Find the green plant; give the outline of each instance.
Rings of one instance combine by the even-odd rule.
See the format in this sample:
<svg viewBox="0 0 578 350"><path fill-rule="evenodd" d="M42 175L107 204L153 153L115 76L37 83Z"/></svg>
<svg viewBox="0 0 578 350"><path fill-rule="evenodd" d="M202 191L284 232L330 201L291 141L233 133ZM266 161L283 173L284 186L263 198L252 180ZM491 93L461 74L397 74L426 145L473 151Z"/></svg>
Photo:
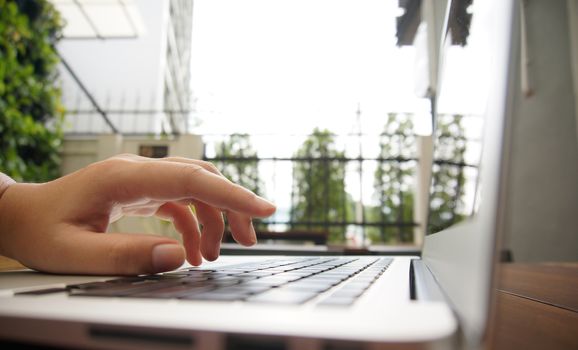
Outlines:
<svg viewBox="0 0 578 350"><path fill-rule="evenodd" d="M232 181L249 189L260 196L261 192L262 184L259 179L257 152L252 146L249 134L231 134L227 140L220 142L216 145L216 158L221 158L225 160L216 162L217 166L224 176Z"/></svg>
<svg viewBox="0 0 578 350"><path fill-rule="evenodd" d="M430 212L428 224L428 232L436 232L451 226L465 218L463 208L465 204L464 199L465 169L465 156L467 148L467 141L464 124L464 117L460 115L446 115L438 117L438 124L435 135L437 146L434 153L434 163L432 171L432 188L430 194Z"/></svg>
<svg viewBox="0 0 578 350"><path fill-rule="evenodd" d="M246 134L231 134L228 139L216 144L216 158L223 159L220 161L216 161L215 164L222 174L230 180L244 187L249 189L258 195L263 195L262 191L263 185L259 177L259 162L257 156L257 152L251 143L250 135ZM262 219L253 219L253 224L257 230L266 230L266 225L264 225Z"/></svg>
<svg viewBox="0 0 578 350"><path fill-rule="evenodd" d="M373 242L396 243L413 242L413 227L400 225L404 223L410 223L414 221L413 210L414 197L412 180L416 163L410 159L414 157L415 149L415 139L413 132L412 116L406 115L389 114L388 119L380 136L380 160L374 174L374 194L380 205L369 209L369 220L386 224L398 224L391 226L383 226L378 229L372 228L368 230L368 235Z"/></svg>
<svg viewBox="0 0 578 350"><path fill-rule="evenodd" d="M293 189L291 214L292 230L329 231L329 242L344 242L344 227L331 227L326 224L345 222L353 216L351 200L347 196L345 189L345 168L344 153L335 149L334 135L328 131L315 129L295 155L296 160L293 170ZM305 222L308 224L298 224L298 222Z"/></svg>
<svg viewBox="0 0 578 350"><path fill-rule="evenodd" d="M59 149L62 139L63 108L60 99L60 90L57 86L57 71L56 66L59 61L54 45L61 35L62 23L59 14L50 3L44 0L0 0L0 170L18 181L46 181L59 176Z"/></svg>

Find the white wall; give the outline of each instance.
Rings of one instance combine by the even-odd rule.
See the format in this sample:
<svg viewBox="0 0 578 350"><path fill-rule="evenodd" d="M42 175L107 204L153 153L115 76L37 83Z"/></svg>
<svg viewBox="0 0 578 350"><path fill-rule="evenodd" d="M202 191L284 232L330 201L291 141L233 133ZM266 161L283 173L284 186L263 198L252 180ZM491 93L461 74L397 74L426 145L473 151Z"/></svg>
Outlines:
<svg viewBox="0 0 578 350"><path fill-rule="evenodd" d="M157 145L168 145L168 156L177 156L195 159L201 159L203 155L204 145L200 136L188 134L165 138L142 136L133 136L129 137L120 135L110 134L100 134L95 136L89 136L67 137L63 142L61 154L62 159L61 166L61 171L62 175L68 174L97 161L105 159L121 153L127 153L138 154L140 145L152 146Z"/></svg>
<svg viewBox="0 0 578 350"><path fill-rule="evenodd" d="M571 51L571 57L573 78L574 94L574 100L578 102L578 0L567 0L569 27L570 31ZM578 136L578 103L575 103L575 111L577 131ZM577 145L578 148L578 142Z"/></svg>
<svg viewBox="0 0 578 350"><path fill-rule="evenodd" d="M528 87L534 93L528 97L523 93L520 85L516 86L516 95L511 137L512 147L509 166L508 203L505 214L508 236L505 245L512 250L514 261L578 261L578 154L575 111L576 103L572 75L569 30L566 1L554 1L528 0L524 2L526 17ZM518 76L517 83L521 83L520 68L515 72Z"/></svg>

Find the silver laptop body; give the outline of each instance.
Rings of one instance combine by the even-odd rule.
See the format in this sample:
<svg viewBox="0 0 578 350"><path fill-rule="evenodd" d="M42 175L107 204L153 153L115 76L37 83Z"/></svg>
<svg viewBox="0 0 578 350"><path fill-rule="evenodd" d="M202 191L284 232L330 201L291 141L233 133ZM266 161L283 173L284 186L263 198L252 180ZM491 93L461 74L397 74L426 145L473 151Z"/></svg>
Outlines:
<svg viewBox="0 0 578 350"><path fill-rule="evenodd" d="M351 273L350 277L299 303L283 302L282 284L273 291L273 296L254 302L243 301L132 297L104 297L96 295L71 295L70 286L111 280L116 277L72 276L47 275L28 270L0 273L0 338L6 341L78 348L125 349L311 349L449 348L481 346L486 331L496 239L501 230L500 219L501 188L505 174L501 171L507 144L503 138L509 107L510 70L516 39L516 5L514 1L476 1L473 5L470 46L485 58L479 62L489 77L483 89L487 96L482 113L484 121L484 145L476 193L476 205L473 215L458 224L425 237L422 256L302 256L223 256L213 263L206 263L190 274L203 274L210 270L243 271L272 271L276 273L312 271L320 267L334 271L334 277L341 272ZM349 282L366 283L371 280L353 304L332 306L328 300L345 289ZM444 72L443 54L449 39L443 39L440 76L442 95ZM187 274L191 267L183 266L182 273Z"/></svg>

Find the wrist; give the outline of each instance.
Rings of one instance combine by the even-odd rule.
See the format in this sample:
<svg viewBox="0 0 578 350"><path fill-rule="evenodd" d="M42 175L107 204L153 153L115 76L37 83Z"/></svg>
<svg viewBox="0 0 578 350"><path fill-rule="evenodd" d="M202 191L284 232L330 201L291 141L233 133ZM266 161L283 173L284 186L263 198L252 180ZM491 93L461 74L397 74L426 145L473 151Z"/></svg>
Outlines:
<svg viewBox="0 0 578 350"><path fill-rule="evenodd" d="M0 172L0 214L5 214L6 208L4 208L4 203L2 200L3 196L8 188L12 185L16 183L13 179L6 175ZM4 248L3 239L5 235L4 233L5 229L4 228L2 215L0 215L0 255L7 256L6 252L4 252Z"/></svg>
<svg viewBox="0 0 578 350"><path fill-rule="evenodd" d="M16 183L13 179L6 175L2 173L0 173L0 200L8 187Z"/></svg>

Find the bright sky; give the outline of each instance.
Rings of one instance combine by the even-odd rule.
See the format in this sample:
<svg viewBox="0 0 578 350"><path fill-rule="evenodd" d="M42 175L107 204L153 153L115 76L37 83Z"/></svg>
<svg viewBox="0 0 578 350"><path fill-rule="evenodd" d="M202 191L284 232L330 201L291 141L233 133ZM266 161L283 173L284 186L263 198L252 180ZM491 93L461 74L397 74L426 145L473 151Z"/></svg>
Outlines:
<svg viewBox="0 0 578 350"><path fill-rule="evenodd" d="M399 14L398 0L196 0L193 21L192 63L192 86L195 99L196 116L202 123L193 132L206 135L248 132L252 134L309 134L315 127L326 128L337 134L357 132L356 113L359 104L361 108L361 123L364 133L377 134L382 131L388 112L413 112L423 107L423 101L414 96L415 66L415 47L396 47L395 17ZM290 167L276 170L274 181L266 181L266 195L279 206L278 219L283 221L290 205L289 189L292 183L291 164L277 163L279 167ZM271 140L252 137L252 143L261 155L291 156L303 142L301 138ZM355 198L359 198L359 178L355 173L347 177L346 190ZM365 169L365 201L371 200L373 170ZM365 152L371 147L377 153L378 143L373 139L366 139L373 144L364 145ZM348 142L346 146L356 152L359 146ZM262 168L262 174L270 174L273 170Z"/></svg>
<svg viewBox="0 0 578 350"><path fill-rule="evenodd" d="M398 0L196 0L194 9L192 55L192 86L195 99L196 117L202 122L192 132L206 135L235 133L266 134L308 134L316 127L327 128L337 134L356 132L356 111L359 103L362 112L361 121L364 133L377 134L382 131L388 112L423 112L424 100L417 97L414 90L418 69L415 47L396 47L395 18L399 13ZM452 71L442 73L451 86L444 89L449 92L439 101L442 112L465 113L479 112L486 100L474 91L482 89L478 84L484 71L472 72L470 65L476 57L458 48L454 48L446 60ZM286 141L280 137L260 140L254 136L251 140L261 156L289 156L299 148L301 140ZM292 169L288 168L277 172L275 183L267 183L266 194L288 212ZM372 195L373 169L365 169L363 182L364 190L363 201L369 203ZM355 199L359 199L359 178L352 173L346 180L346 189ZM363 150L372 148L377 152L378 143L368 138ZM345 148L357 152L358 144L349 142ZM479 125L466 128L479 132ZM272 170L262 169L266 175Z"/></svg>
<svg viewBox="0 0 578 350"><path fill-rule="evenodd" d="M238 132L261 133L310 133L315 126L327 128L337 133L347 133L355 130L355 112L359 102L362 112L362 124L365 131L375 133L381 131L387 113L393 111L409 112L415 110L416 102L413 91L415 64L413 47L398 48L395 44L395 17L399 12L396 0L197 0L194 7L192 62L192 86L196 100L196 116L203 123L193 131L200 133L229 133Z"/></svg>

